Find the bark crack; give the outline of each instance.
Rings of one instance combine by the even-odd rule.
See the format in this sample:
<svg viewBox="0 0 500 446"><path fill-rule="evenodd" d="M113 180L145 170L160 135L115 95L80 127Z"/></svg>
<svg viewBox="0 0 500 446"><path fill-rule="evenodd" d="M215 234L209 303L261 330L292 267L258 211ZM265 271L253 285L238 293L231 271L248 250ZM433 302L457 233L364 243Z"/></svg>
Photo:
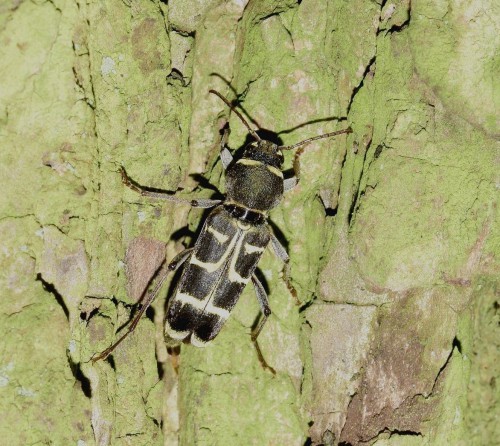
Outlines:
<svg viewBox="0 0 500 446"><path fill-rule="evenodd" d="M367 76L371 73L376 73L374 68L376 63L376 48L375 53L369 61L364 71L360 81L357 86L353 89L347 108L347 115L349 115L352 106L355 98L357 94L364 85L364 82Z"/></svg>
<svg viewBox="0 0 500 446"><path fill-rule="evenodd" d="M65 303L63 298L54 285L54 284L47 281L43 278L41 273L38 273L35 280L41 282L43 289L49 293L53 295L56 301L61 307L65 315L67 320L69 321L69 317L70 315L69 310Z"/></svg>

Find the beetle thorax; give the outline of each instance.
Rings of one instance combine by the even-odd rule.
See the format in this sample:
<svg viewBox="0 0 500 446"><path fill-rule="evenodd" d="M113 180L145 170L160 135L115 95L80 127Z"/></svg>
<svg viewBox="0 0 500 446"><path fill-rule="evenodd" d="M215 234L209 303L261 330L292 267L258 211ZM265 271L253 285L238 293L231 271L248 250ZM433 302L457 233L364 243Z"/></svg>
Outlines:
<svg viewBox="0 0 500 446"><path fill-rule="evenodd" d="M283 155L277 145L268 141L263 140L256 143L250 144L245 150L243 157L236 162L227 169L226 178L226 188L227 200L242 206L259 211L265 212L276 206L281 200L283 193L283 175L280 169L283 161Z"/></svg>

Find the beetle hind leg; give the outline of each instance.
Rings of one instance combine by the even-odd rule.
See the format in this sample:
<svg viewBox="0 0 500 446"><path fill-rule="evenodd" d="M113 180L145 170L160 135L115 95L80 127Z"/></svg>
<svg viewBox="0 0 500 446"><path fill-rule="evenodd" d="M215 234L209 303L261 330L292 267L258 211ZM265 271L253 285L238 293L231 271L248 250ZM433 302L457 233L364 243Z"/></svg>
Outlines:
<svg viewBox="0 0 500 446"><path fill-rule="evenodd" d="M92 357L92 362L94 363L99 360L107 358L126 337L134 331L142 316L152 303L156 297L169 274L181 266L190 256L192 254L193 248L188 248L180 253L166 266L164 262L159 270L155 275L157 276L156 283L153 289L147 292L141 307L136 316L134 317L127 330L116 342L102 352Z"/></svg>
<svg viewBox="0 0 500 446"><path fill-rule="evenodd" d="M252 281L256 295L258 301L262 312L262 316L258 322L256 326L252 331L251 335L251 339L253 343L256 350L259 361L264 369L269 370L274 376L276 372L267 362L264 357L262 353L259 345L257 339L264 325L271 313L268 298L263 286L254 273L252 276Z"/></svg>

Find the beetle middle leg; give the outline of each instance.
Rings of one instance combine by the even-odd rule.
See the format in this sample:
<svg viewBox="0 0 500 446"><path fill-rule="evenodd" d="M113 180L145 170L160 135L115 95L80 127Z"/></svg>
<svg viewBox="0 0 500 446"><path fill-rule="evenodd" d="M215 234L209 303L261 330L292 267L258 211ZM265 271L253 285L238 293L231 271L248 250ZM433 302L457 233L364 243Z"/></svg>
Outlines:
<svg viewBox="0 0 500 446"><path fill-rule="evenodd" d="M257 325L252 331L251 335L251 339L253 343L256 350L259 361L264 369L268 369L272 374L276 374L276 371L268 364L263 356L258 343L257 339L264 325L271 313L268 298L264 288L259 280L254 273L252 276L252 281L256 295L258 301L262 312L262 317L259 321Z"/></svg>
<svg viewBox="0 0 500 446"><path fill-rule="evenodd" d="M271 233L271 244L274 251L277 257L281 259L284 265L282 271L283 279L290 293L293 297L297 305L302 304L298 298L298 294L294 286L292 285L290 277L290 267L289 262L290 258L286 250L276 237L275 235Z"/></svg>

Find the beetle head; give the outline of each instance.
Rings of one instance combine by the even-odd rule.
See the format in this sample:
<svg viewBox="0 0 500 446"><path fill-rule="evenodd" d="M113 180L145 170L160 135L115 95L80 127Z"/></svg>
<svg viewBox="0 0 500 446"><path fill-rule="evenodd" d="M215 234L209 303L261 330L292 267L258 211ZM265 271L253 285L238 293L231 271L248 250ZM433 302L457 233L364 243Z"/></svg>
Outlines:
<svg viewBox="0 0 500 446"><path fill-rule="evenodd" d="M252 142L246 146L243 156L245 158L263 162L264 163L280 169L283 163L283 154L281 148L276 144L267 140L261 139L258 141Z"/></svg>
<svg viewBox="0 0 500 446"><path fill-rule="evenodd" d="M306 139L295 144L287 146L280 146L267 140L262 139L255 130L251 128L239 111L235 109L231 103L223 96L218 92L214 90L209 90L209 92L217 96L231 108L247 128L256 141L248 145L245 149L244 154L244 158L260 161L277 168L281 169L283 162L283 157L282 150L291 150L305 145L313 141L334 136L345 133L352 133L352 129L349 127L345 129L327 133Z"/></svg>

